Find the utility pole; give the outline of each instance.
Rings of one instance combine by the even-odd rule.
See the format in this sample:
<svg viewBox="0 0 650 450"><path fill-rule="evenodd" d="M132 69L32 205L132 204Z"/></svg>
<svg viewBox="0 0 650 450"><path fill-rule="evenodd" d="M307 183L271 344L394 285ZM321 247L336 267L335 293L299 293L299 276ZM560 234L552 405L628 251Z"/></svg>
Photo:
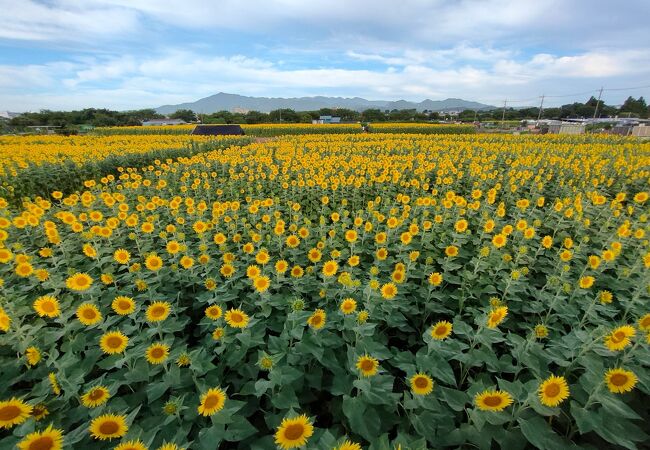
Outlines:
<svg viewBox="0 0 650 450"><path fill-rule="evenodd" d="M503 111L502 118L502 127L505 121L505 115L507 103L507 99L505 100L504 101Z"/></svg>
<svg viewBox="0 0 650 450"><path fill-rule="evenodd" d="M543 108L543 106L545 95L544 93L541 97L541 101L539 109L538 117L537 119L538 121L541 119Z"/></svg>
<svg viewBox="0 0 650 450"><path fill-rule="evenodd" d="M593 117L594 119L597 117L598 107L599 109L599 104L603 90L603 89L602 85L599 92L599 94Z"/></svg>

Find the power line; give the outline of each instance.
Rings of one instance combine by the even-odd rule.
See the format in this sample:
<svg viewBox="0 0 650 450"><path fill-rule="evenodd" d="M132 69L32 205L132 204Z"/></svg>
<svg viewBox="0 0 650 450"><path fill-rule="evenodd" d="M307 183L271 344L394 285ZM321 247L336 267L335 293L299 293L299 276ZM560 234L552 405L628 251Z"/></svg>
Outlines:
<svg viewBox="0 0 650 450"><path fill-rule="evenodd" d="M602 89L605 91L613 91L632 90L641 89L650 88L650 85L646 85L644 86L633 87L621 88L610 88Z"/></svg>
<svg viewBox="0 0 650 450"><path fill-rule="evenodd" d="M529 102L535 100L542 99L541 103L543 106L543 99L556 98L561 98L576 97L589 94L594 95L595 93L599 93L599 100L603 92L612 91L617 91L634 90L650 88L650 85L642 85L644 86L629 87L613 88L609 88L601 87L600 89L596 89L585 91L572 93L552 95L545 94L535 97L524 99L506 99L503 103L507 102L508 104L517 103L522 103ZM497 100L484 100L487 101L494 102Z"/></svg>

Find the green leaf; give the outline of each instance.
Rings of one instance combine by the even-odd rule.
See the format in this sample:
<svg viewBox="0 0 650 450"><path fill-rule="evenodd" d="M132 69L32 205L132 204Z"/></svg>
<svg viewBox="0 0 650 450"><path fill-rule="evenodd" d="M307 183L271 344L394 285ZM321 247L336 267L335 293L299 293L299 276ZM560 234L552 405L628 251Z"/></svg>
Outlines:
<svg viewBox="0 0 650 450"><path fill-rule="evenodd" d="M203 450L214 450L215 448L219 448L219 445L224 438L225 433L223 424L213 424L211 427L202 429L199 433L199 448Z"/></svg>
<svg viewBox="0 0 650 450"><path fill-rule="evenodd" d="M238 415L233 418L233 422L228 425L225 432L224 439L231 442L238 442L248 437L254 435L258 431L247 419L240 415Z"/></svg>
<svg viewBox="0 0 650 450"><path fill-rule="evenodd" d="M449 405L449 407L456 411L463 411L466 405L470 400L469 396L465 392L453 389L447 388L443 386L437 386L436 390L440 393L445 402Z"/></svg>
<svg viewBox="0 0 650 450"><path fill-rule="evenodd" d="M576 446L564 439L554 432L543 418L535 416L525 419L520 417L518 421L521 431L529 442L539 449L544 450L546 449L553 450L560 448L572 448Z"/></svg>
<svg viewBox="0 0 650 450"><path fill-rule="evenodd" d="M342 406L343 412L350 424L350 426L355 432L369 441L374 441L381 428L381 419L375 414L368 414L366 410L368 406L360 399L345 396L343 399Z"/></svg>
<svg viewBox="0 0 650 450"><path fill-rule="evenodd" d="M162 396L167 390L168 386L166 382L162 381L163 382L156 382L148 384L146 389L148 401L153 402Z"/></svg>

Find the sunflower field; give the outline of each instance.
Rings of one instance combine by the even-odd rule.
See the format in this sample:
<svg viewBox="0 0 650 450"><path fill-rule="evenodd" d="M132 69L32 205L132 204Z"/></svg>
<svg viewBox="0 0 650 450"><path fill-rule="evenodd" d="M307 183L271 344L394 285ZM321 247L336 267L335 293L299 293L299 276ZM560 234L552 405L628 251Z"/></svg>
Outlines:
<svg viewBox="0 0 650 450"><path fill-rule="evenodd" d="M271 137L289 135L324 134L360 134L364 131L360 123L316 124L292 123L277 123L273 124L240 124L246 135L260 137ZM419 123L415 122L409 123L389 122L391 123L373 123L369 128L369 132L402 134L406 133L423 134L472 134L476 132L475 125L427 123ZM124 135L175 135L190 134L196 125L192 124L185 125L159 126L103 127L95 129L94 133L101 136Z"/></svg>
<svg viewBox="0 0 650 450"><path fill-rule="evenodd" d="M299 135L259 143L235 142L220 148L116 169L116 174L87 180L79 191L66 194L51 183L48 195L34 196L16 206L0 201L0 448L25 450L94 449L140 450L223 449L416 450L446 448L564 449L647 448L650 392L650 142L612 136L523 136L464 134L373 134Z"/></svg>

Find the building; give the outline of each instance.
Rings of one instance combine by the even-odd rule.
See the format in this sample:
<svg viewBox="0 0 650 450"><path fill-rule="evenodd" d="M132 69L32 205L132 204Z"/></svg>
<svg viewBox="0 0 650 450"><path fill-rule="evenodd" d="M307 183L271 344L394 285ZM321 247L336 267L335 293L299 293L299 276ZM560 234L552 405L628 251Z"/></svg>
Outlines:
<svg viewBox="0 0 650 450"><path fill-rule="evenodd" d="M188 123L180 119L153 119L151 120L143 121L142 124L144 126L156 126L177 125L182 125Z"/></svg>
<svg viewBox="0 0 650 450"><path fill-rule="evenodd" d="M632 136L641 137L650 137L650 126L646 124L639 124L641 125L634 126L632 129L631 134Z"/></svg>
<svg viewBox="0 0 650 450"><path fill-rule="evenodd" d="M548 127L548 133L555 134L572 134L570 135L585 134L585 124L563 122L558 124L557 123L549 124Z"/></svg>
<svg viewBox="0 0 650 450"><path fill-rule="evenodd" d="M27 126L26 128L30 130L30 132L37 134L56 134L57 130L58 129L63 128L60 126L44 125L41 125L37 126Z"/></svg>
<svg viewBox="0 0 650 450"><path fill-rule="evenodd" d="M627 136L631 134L633 127L634 126L628 125L616 125L610 128L609 133L611 134L625 136Z"/></svg>
<svg viewBox="0 0 650 450"><path fill-rule="evenodd" d="M312 121L313 124L333 124L342 122L340 117L330 116L320 116L319 119L315 120Z"/></svg>
<svg viewBox="0 0 650 450"><path fill-rule="evenodd" d="M244 131L240 125L197 125L193 130L191 134L194 135L218 135L216 136L225 135L245 135Z"/></svg>
<svg viewBox="0 0 650 450"><path fill-rule="evenodd" d="M0 111L0 118L9 119L9 120L19 116L23 113L18 113L6 111Z"/></svg>

